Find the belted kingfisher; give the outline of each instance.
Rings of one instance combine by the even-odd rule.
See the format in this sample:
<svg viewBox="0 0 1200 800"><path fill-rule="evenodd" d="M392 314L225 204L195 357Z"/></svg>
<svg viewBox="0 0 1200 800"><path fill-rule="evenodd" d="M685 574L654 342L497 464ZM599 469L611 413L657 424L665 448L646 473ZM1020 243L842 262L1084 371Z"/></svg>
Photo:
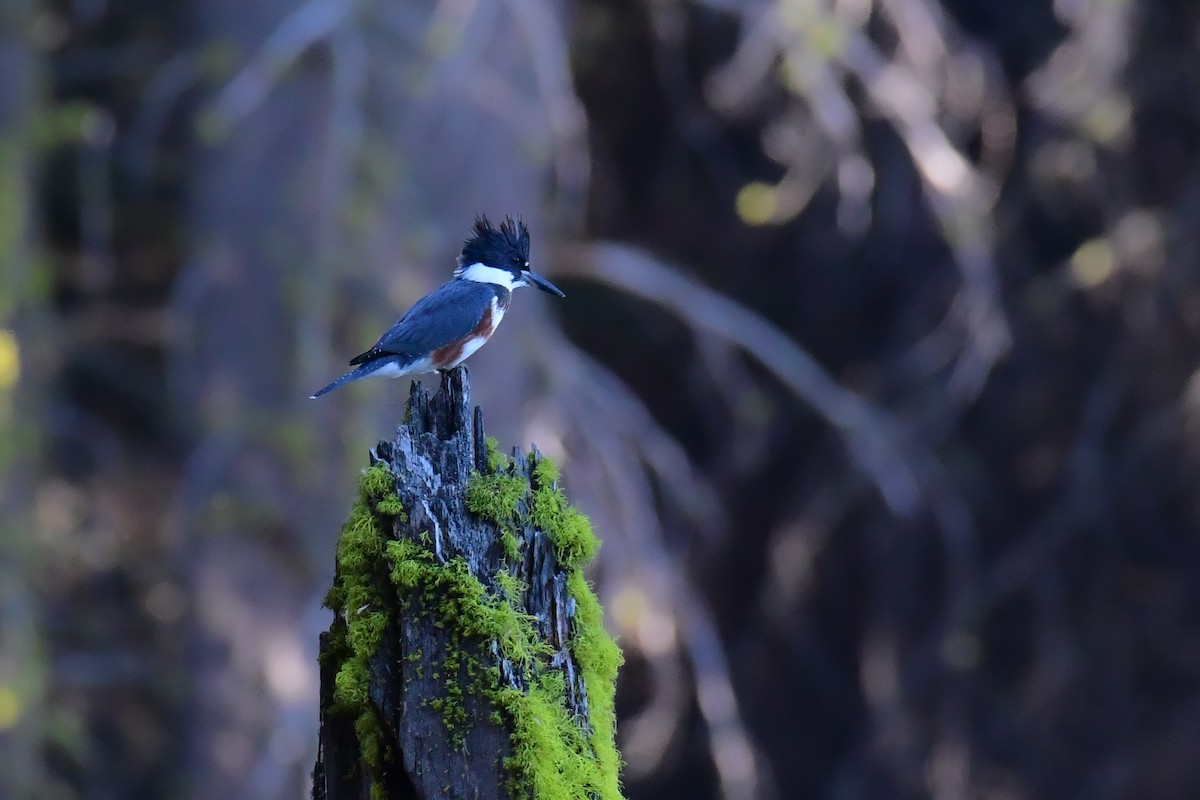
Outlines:
<svg viewBox="0 0 1200 800"><path fill-rule="evenodd" d="M495 331L507 310L513 289L530 285L560 297L566 296L561 290L529 269L530 236L525 223L507 217L497 229L483 215L476 220L469 238L464 242L452 279L421 299L370 349L348 362L357 367L310 396L316 398L349 382L368 377L397 377L452 368L461 363L482 346Z"/></svg>

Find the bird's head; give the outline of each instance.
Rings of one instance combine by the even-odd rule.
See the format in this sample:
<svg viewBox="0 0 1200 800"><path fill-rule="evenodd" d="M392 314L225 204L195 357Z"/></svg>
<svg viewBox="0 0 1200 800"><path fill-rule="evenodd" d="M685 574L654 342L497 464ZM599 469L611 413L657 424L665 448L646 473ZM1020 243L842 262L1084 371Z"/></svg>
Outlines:
<svg viewBox="0 0 1200 800"><path fill-rule="evenodd" d="M455 272L455 278L499 285L511 290L523 286L533 286L563 298L564 293L547 280L536 274L530 268L530 235L524 222L507 217L498 228L492 226L486 217L482 216L476 219L471 234L465 241L458 259L458 266Z"/></svg>

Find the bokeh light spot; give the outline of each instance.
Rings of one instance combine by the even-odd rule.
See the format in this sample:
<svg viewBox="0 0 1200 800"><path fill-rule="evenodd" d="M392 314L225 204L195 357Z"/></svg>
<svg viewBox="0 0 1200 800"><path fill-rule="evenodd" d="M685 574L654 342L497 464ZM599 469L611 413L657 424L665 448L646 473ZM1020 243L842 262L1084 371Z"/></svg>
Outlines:
<svg viewBox="0 0 1200 800"><path fill-rule="evenodd" d="M1111 277L1116 267L1116 257L1111 245L1104 239L1092 239L1081 245L1071 258L1070 265L1072 277L1081 288L1090 289L1099 286Z"/></svg>
<svg viewBox="0 0 1200 800"><path fill-rule="evenodd" d="M16 692L10 686L0 686L0 732L13 727L21 716L21 702Z"/></svg>
<svg viewBox="0 0 1200 800"><path fill-rule="evenodd" d="M644 592L636 585L631 583L617 590L614 594L610 606L611 617L618 630L625 632L635 631L649 604Z"/></svg>
<svg viewBox="0 0 1200 800"><path fill-rule="evenodd" d="M756 226L767 224L773 219L778 205L777 189L769 184L755 181L745 185L738 193L736 200L736 212L741 220L746 224Z"/></svg>
<svg viewBox="0 0 1200 800"><path fill-rule="evenodd" d="M1131 102L1124 95L1114 93L1101 98L1086 111L1083 117L1083 127L1091 138L1100 144L1109 145L1117 144L1128 134L1132 116Z"/></svg>
<svg viewBox="0 0 1200 800"><path fill-rule="evenodd" d="M0 390L8 390L18 381L20 373L20 350L16 336L12 331L0 329Z"/></svg>

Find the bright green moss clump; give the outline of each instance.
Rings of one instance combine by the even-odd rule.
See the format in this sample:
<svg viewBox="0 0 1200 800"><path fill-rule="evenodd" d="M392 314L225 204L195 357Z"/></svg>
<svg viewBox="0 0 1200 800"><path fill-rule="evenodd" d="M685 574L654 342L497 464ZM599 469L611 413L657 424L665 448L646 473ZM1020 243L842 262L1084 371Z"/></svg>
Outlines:
<svg viewBox="0 0 1200 800"><path fill-rule="evenodd" d="M387 543L387 554L393 565L391 578L407 608L416 597L422 601L423 611L434 616L436 625L447 632L447 651L435 677L443 681L442 696L429 699L429 706L440 712L454 747L461 747L470 718L463 703L463 682L473 694L487 696L501 683L499 669L482 667L469 645L495 641L503 657L522 670L528 670L536 658L549 656L549 646L537 636L532 617L517 610L508 598L493 594L473 575L463 558L456 557L443 564L438 562L428 547L411 540L395 540ZM511 582L521 583L508 575Z"/></svg>
<svg viewBox="0 0 1200 800"><path fill-rule="evenodd" d="M549 646L541 640L533 626L533 618L517 609L505 598L493 594L473 575L463 558L456 557L440 565L428 549L410 540L394 540L387 543L387 552L394 566L391 573L393 582L402 594L413 593L425 600L450 633L453 647L461 644L463 640L496 641L506 659L524 668L532 664L535 657L549 654Z"/></svg>
<svg viewBox="0 0 1200 800"><path fill-rule="evenodd" d="M613 697L621 652L603 627L602 610L581 570L599 547L586 518L568 504L557 484L559 472L547 458L537 459L532 485L522 477L503 473L511 464L488 442L494 472L474 477L467 488L466 504L472 512L498 525L506 565L485 585L459 556L441 563L431 550L429 537L393 539L390 518L404 516L392 476L385 464L371 467L360 480L359 497L344 527L337 551L338 575L326 601L338 616L325 658L338 659L334 698L337 710L353 715L366 766L375 773L392 755L383 740L368 698L371 659L390 625L380 599L380 580L390 581L407 611L432 615L436 626L446 631L446 651L432 676L442 684L441 694L427 702L441 714L453 746L461 746L471 719L463 700L466 691L493 704L492 724L511 723L513 755L506 763L511 796L551 800L590 798L620 800L619 755L615 747ZM569 713L564 673L550 664L553 649L539 637L534 618L523 611L527 586L510 571L520 557L521 541L517 534L526 525L533 525L547 535L568 578L568 589L577 604L569 646L587 689L590 729ZM529 690L513 689L502 677L499 668L480 662L491 641Z"/></svg>
<svg viewBox="0 0 1200 800"><path fill-rule="evenodd" d="M520 541L515 534L510 529L502 531L500 540L506 561L510 563L514 562L520 558Z"/></svg>
<svg viewBox="0 0 1200 800"><path fill-rule="evenodd" d="M568 573L568 589L577 604L569 647L580 668L587 691L591 730L585 752L595 757L577 762L562 773L565 777L574 771L575 786L567 789L581 794L561 794L562 798L594 795L602 798L620 798L620 757L615 745L615 682L623 657L616 643L603 626L603 610L583 574L583 568L595 555L599 544L586 517L568 504L558 484L559 471L551 459L540 457L534 467L533 478L535 486L530 507L530 521L547 535L553 544L559 561ZM560 756L531 729L523 733L518 722L516 758L520 771L532 770L529 784L535 788L535 797L558 797L546 786L546 770L552 770ZM555 694L557 684L541 681L531 694L534 698L533 709L538 711L537 692ZM558 698L558 708L565 709L565 697ZM572 740L565 732L562 741L571 746ZM537 727L543 730L548 727L544 719Z"/></svg>
<svg viewBox="0 0 1200 800"><path fill-rule="evenodd" d="M559 563L569 572L580 569L593 558L600 544L592 531L588 519L569 504L557 483L559 475L557 467L543 456L534 468L534 479L537 487L532 494L530 520L536 527L544 531L554 546Z"/></svg>
<svg viewBox="0 0 1200 800"><path fill-rule="evenodd" d="M516 512L517 503L527 494L529 486L524 477L497 473L488 475L476 475L468 485L466 502L468 509L483 518L503 525L510 523Z"/></svg>
<svg viewBox="0 0 1200 800"><path fill-rule="evenodd" d="M570 644L572 653L580 667L589 695L589 709L593 732L593 748L600 766L601 783L599 789L602 797L619 797L619 779L620 757L615 745L615 689L618 670L623 661L622 653L614 640L604 628L602 608L581 570L577 570L568 577L568 588L576 603L575 631Z"/></svg>
<svg viewBox="0 0 1200 800"><path fill-rule="evenodd" d="M469 510L483 518L497 524L500 531L500 543L505 560L511 564L520 558L520 541L513 530L516 521L518 504L528 493L529 485L524 477L508 475L498 472L485 475L476 474L468 485L466 503ZM506 468L509 463L507 458L500 456L498 461L492 458L495 453L494 440L489 439L489 463L502 463Z"/></svg>
<svg viewBox="0 0 1200 800"><path fill-rule="evenodd" d="M379 463L365 471L359 483L359 496L342 530L336 553L337 570L334 583L324 602L337 616L331 631L330 645L321 658L335 660L338 666L335 677L334 706L337 711L355 716L355 728L364 761L370 769L377 771L391 755L385 750L377 721L369 703L370 662L389 623L379 597L378 577L384 553L384 542L391 536L389 518L403 517L403 509L396 494L394 477L386 465ZM379 793L376 783L372 788L372 795Z"/></svg>
<svg viewBox="0 0 1200 800"><path fill-rule="evenodd" d="M555 670L544 673L526 693L513 689L501 690L498 699L514 723L514 754L507 764L514 778L509 788L514 797L520 797L530 792L538 800L574 800L598 795L603 798L621 797L615 771L609 776L604 775L604 764L592 754L592 749L586 737L568 711L563 673Z"/></svg>
<svg viewBox="0 0 1200 800"><path fill-rule="evenodd" d="M510 463L510 459L500 451L500 446L498 441L495 437L489 436L485 436L485 443L487 451L489 472L494 473L499 472L507 468Z"/></svg>
<svg viewBox="0 0 1200 800"><path fill-rule="evenodd" d="M527 693L509 687L489 694L513 723L513 756L506 765L510 773L510 792L516 797L531 795L539 800L597 797L607 800L621 797L619 778L620 758L615 746L614 692L617 670L622 661L620 650L604 628L600 605L581 571L600 546L586 517L570 506L558 485L559 473L552 461L538 456L534 468L532 493L523 478L496 474L476 476L468 489L468 508L506 528L512 522L533 524L550 539L559 562L568 573L568 588L577 603L570 649L581 671L587 691L591 731L582 730L569 713L563 673L542 663L535 673ZM503 572L496 580L508 602L514 602L525 587L511 585ZM520 544L510 531L501 535L512 538L514 554ZM528 511L522 519L519 504L526 499Z"/></svg>
<svg viewBox="0 0 1200 800"><path fill-rule="evenodd" d="M341 617L344 627L335 625L333 650L344 651L344 659L335 679L335 703L345 711L359 711L365 703L369 660L377 648L387 624L375 583L385 541L391 534L383 529L383 519L404 515L396 493L394 477L386 465L379 462L365 471L359 483L359 496L341 533L336 552L337 575L324 603Z"/></svg>

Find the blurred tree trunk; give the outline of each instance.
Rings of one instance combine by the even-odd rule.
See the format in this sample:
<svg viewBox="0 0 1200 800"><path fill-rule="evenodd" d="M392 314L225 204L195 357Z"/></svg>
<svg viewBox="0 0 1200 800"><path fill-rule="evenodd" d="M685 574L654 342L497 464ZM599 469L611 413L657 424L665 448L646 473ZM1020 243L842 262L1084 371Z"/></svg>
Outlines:
<svg viewBox="0 0 1200 800"><path fill-rule="evenodd" d="M38 371L30 354L43 356L46 336L42 285L46 284L44 260L34 258L30 220L36 141L31 133L39 115L45 113L45 98L36 88L35 72L40 64L28 34L31 4L20 0L0 4L0 149L0 443L0 579L0 742L0 795L29 798L56 786L47 783L42 757L50 726L44 700L44 643L37 628L44 611L37 596L39 561L30 535L36 494L37 456L41 445L39 424L45 416L41 376L30 379Z"/></svg>
<svg viewBox="0 0 1200 800"><path fill-rule="evenodd" d="M371 455L372 466L360 484L360 497L338 543L336 579L326 602L338 616L321 640L321 730L313 790L315 800L379 797L499 798L542 794L550 782L569 796L619 796L611 728L613 679L619 653L600 627L598 608L579 571L594 549L594 538L571 539L572 510L562 502L553 467L536 452L506 459L488 450L480 408L471 409L466 370L461 367L445 375L433 399L415 382L396 439L379 443ZM580 646L584 641L607 643L607 664L598 669L594 650Z"/></svg>

